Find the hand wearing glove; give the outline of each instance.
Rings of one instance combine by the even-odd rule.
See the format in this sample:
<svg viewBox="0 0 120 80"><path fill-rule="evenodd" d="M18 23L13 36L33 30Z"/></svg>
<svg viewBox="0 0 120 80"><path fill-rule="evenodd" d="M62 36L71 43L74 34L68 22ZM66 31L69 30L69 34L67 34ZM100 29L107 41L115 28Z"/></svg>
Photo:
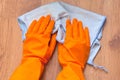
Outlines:
<svg viewBox="0 0 120 80"><path fill-rule="evenodd" d="M27 33L26 34L26 39L24 40L23 47L23 57L22 62L15 71L12 75L10 79L11 80L39 80L40 76L41 76L44 69L44 65L47 63L53 52L56 44L56 34L55 34L51 36L52 30L54 26L54 20L51 20L50 15L48 15L45 17L42 16L39 20L39 21L34 20L30 26Z"/></svg>
<svg viewBox="0 0 120 80"><path fill-rule="evenodd" d="M83 73L83 71L85 67L87 60L89 56L90 50L90 41L88 29L87 27L83 28L82 23L81 21L77 21L77 19L73 19L72 24L69 19L68 21L67 19L66 24L66 36L64 44L59 43L58 46L58 58L61 65L63 69L62 70L59 74L57 78L57 80L85 80Z"/></svg>

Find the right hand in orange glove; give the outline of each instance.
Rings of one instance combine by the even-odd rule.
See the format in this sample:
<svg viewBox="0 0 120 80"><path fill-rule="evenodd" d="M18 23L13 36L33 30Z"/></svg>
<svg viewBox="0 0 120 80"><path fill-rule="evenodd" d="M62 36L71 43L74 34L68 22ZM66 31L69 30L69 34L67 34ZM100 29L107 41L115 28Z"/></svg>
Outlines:
<svg viewBox="0 0 120 80"><path fill-rule="evenodd" d="M46 64L51 56L55 47L56 43L56 34L55 34L51 36L52 30L54 26L54 20L51 20L50 15L46 16L48 17L44 17L42 16L39 20L39 21L34 20L30 26L26 35L26 39L24 40L23 47L23 57L22 62L15 71L12 75L10 79L11 80L39 80L40 76L41 76L44 69L44 64Z"/></svg>
<svg viewBox="0 0 120 80"><path fill-rule="evenodd" d="M83 80L85 79L83 73L83 71L85 67L87 60L89 56L90 50L90 41L88 29L86 26L85 29L83 28L82 23L81 21L77 21L77 19L73 19L72 25L69 19L68 21L67 19L66 24L66 36L64 44L59 43L58 46L58 58L61 65L63 69L59 74L57 78L57 80Z"/></svg>

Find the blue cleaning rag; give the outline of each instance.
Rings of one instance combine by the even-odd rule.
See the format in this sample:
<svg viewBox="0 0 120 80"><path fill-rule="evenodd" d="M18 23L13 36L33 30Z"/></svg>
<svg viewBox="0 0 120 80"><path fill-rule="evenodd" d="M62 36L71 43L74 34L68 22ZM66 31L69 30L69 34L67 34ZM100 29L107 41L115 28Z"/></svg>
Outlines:
<svg viewBox="0 0 120 80"><path fill-rule="evenodd" d="M82 21L83 22L83 26L88 26L90 34L91 45L91 49L89 58L87 63L95 67L100 68L107 72L107 70L102 66L95 65L93 61L94 61L94 59L98 52L100 48L100 44L99 40L101 39L102 35L102 31L103 25L105 21L106 17L89 11L84 9L80 8L67 4L63 2L55 2L48 4L37 8L31 11L26 13L19 17L18 18L18 22L22 31L22 38L25 39L25 33L26 33L28 28L30 24L34 19L38 20L41 16L45 16L46 15L51 14L52 17L55 21L55 26L53 30L53 34L54 33L58 30L56 40L61 43L65 42L64 41L66 28L65 27L66 23L65 25L66 19L70 18L69 19L77 18L77 19Z"/></svg>

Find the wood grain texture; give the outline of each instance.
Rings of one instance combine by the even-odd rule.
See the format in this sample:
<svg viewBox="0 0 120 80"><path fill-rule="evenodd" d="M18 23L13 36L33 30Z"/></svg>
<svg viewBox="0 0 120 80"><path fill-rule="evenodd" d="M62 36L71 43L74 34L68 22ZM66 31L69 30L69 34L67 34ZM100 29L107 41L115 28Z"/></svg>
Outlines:
<svg viewBox="0 0 120 80"><path fill-rule="evenodd" d="M107 20L104 26L103 35L101 42L101 45L102 47L99 53L95 59L95 63L101 65L105 66L109 71L109 73L105 73L105 72L94 68L88 65L87 66L85 70L85 74L86 80L119 80L120 74L120 9L119 11L120 5L120 0L63 0L63 1L73 5L75 5L88 10L107 16ZM14 70L19 64L21 60L22 50L22 38L21 40L22 35L21 31L17 23L17 17L20 15L38 7L47 3L57 1L55 0L0 0L0 80L9 80L10 75L11 75ZM52 58L48 64L47 65L41 80L55 80L57 75L61 69L57 58L57 47L56 50Z"/></svg>

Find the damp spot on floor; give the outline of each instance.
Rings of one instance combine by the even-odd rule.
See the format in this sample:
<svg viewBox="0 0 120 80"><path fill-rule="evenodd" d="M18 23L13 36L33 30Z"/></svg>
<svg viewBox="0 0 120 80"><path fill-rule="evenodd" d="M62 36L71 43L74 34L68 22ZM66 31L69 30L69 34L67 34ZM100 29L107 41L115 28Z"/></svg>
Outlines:
<svg viewBox="0 0 120 80"><path fill-rule="evenodd" d="M120 33L116 34L109 42L109 45L111 49L116 50L120 50Z"/></svg>

